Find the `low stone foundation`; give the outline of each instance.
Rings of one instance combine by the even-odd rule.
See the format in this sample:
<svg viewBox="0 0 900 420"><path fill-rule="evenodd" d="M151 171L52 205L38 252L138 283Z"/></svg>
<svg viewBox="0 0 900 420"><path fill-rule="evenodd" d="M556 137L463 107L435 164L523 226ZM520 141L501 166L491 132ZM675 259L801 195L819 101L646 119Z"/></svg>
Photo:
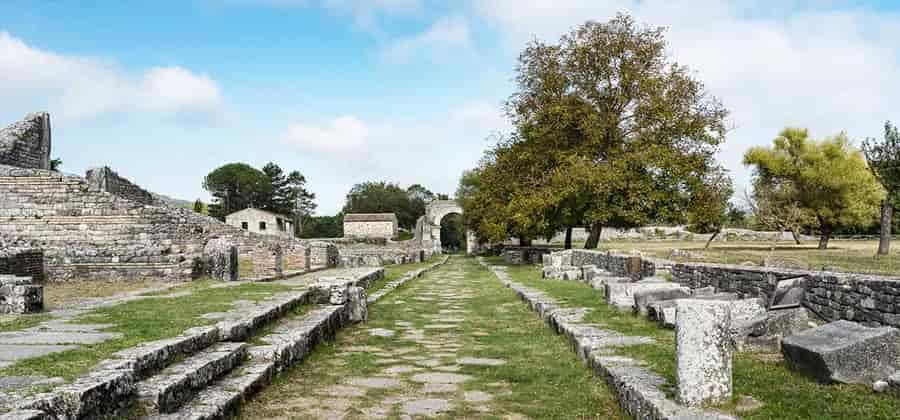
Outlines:
<svg viewBox="0 0 900 420"><path fill-rule="evenodd" d="M24 314L41 312L43 309L43 285L32 284L32 279L29 277L22 277L10 275L0 275L0 314Z"/></svg>

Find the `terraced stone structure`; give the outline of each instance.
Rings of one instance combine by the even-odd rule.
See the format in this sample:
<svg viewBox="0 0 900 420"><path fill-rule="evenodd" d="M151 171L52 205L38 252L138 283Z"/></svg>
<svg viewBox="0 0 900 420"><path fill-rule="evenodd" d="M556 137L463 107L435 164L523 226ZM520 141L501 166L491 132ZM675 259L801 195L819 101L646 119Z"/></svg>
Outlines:
<svg viewBox="0 0 900 420"><path fill-rule="evenodd" d="M42 249L48 281L154 278L169 280L189 280L208 273L204 248L211 239L226 238L237 247L240 261L249 266L248 276L258 278L272 277L309 269L308 246L299 240L250 234L190 210L171 207L157 200L154 195L105 167L88 171L87 178L49 170L50 135L48 114L28 114L27 118L0 131L0 219L0 243L5 247Z"/></svg>

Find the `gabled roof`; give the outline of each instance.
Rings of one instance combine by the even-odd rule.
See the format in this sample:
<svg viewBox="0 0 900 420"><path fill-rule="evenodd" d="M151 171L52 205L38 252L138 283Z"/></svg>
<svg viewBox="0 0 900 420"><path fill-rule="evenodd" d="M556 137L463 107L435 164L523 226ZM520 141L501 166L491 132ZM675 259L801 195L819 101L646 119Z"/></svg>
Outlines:
<svg viewBox="0 0 900 420"><path fill-rule="evenodd" d="M352 213L350 214L345 214L343 221L346 222L395 222L397 219L395 213Z"/></svg>

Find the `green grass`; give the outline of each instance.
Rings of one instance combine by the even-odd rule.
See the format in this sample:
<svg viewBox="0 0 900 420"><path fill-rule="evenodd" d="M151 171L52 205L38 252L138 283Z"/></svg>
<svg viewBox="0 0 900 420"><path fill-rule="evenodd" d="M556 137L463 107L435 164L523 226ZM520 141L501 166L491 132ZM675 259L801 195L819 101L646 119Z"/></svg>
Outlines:
<svg viewBox="0 0 900 420"><path fill-rule="evenodd" d="M596 419L620 419L625 418L605 383L593 375L574 354L564 340L551 331L521 303L512 291L502 286L491 273L470 259L453 258L449 263L419 279L408 282L371 307L369 323L346 328L340 332L333 343L320 345L304 363L278 377L274 384L259 394L245 406L240 419L310 418L308 410L315 410L317 405L327 406L337 397L318 395L324 388L344 382L349 377L378 375L387 366L375 364L385 354L401 348L415 348L413 355L438 358L445 364L453 364L454 357L433 356L421 343L403 338L399 331L395 337L383 338L368 334L368 328L397 329L396 321L411 321L417 329L438 321L429 318L438 315L440 308L431 302L417 301L414 297L426 291L434 290L446 282L446 274L456 271L464 273L461 287L469 289L474 297L460 302L468 312L456 330L454 341L461 346L455 357L499 358L508 362L501 366L463 366L459 373L473 376L470 381L461 384L461 390L448 396L427 396L418 392L416 385L406 383L402 389L368 390L364 396L347 401L350 419L367 418L362 410L380 403L387 398L414 395L418 398L445 398L454 401L454 409L437 417L443 419L471 418ZM462 402L461 392L472 390L486 391L494 395L494 400L483 404L490 409L485 414L474 409L476 404ZM349 346L367 346L371 351L347 353ZM388 417L395 420L401 414L394 410Z"/></svg>
<svg viewBox="0 0 900 420"><path fill-rule="evenodd" d="M736 353L734 360L734 394L736 399L743 395L748 395L766 404L761 408L751 412L738 413L742 419L896 419L900 410L900 399L882 394L876 394L868 386L852 385L826 385L817 383L809 378L788 369L785 363L776 356L763 354ZM670 394L674 391L675 369L674 331L660 328L654 323L627 312L618 311L605 303L602 293L582 283L541 279L538 269L533 266L508 266L507 270L515 281L530 287L541 290L565 305L586 307L593 309L585 320L628 335L640 335L653 337L657 343L618 349L618 353L644 361L651 370L666 378L667 382L663 389ZM727 404L717 408L734 412L734 404ZM491 263L501 265L503 260L491 259Z"/></svg>
<svg viewBox="0 0 900 420"><path fill-rule="evenodd" d="M277 292L289 290L287 286L271 284L250 283L231 287L204 287L200 284L182 286L186 288L196 288L191 295L173 298L149 298L95 310L79 318L77 322L113 324L107 331L121 333L123 337L92 345L85 345L73 350L25 360L0 370L0 376L23 375L39 375L64 378L69 381L86 372L98 362L111 356L114 352L146 342L177 336L188 328L210 324L216 321L200 318L205 313L230 311L234 300L259 301Z"/></svg>
<svg viewBox="0 0 900 420"><path fill-rule="evenodd" d="M829 267L839 271L891 275L900 275L900 247L893 247L889 256L876 257L878 242L874 240L832 240L827 250L819 250L815 242L807 241L798 246L794 242L780 241L772 250L773 242L750 241L714 242L709 249L704 249L704 241L605 241L600 244L600 249L639 250L648 255L669 259L672 249L679 249L691 252L695 256L690 258L675 258L676 260L732 264L741 264L747 262L760 264L767 258L789 261L801 268L818 269Z"/></svg>
<svg viewBox="0 0 900 420"><path fill-rule="evenodd" d="M37 326L39 324L52 318L49 314L43 313L37 314L5 315L0 315L0 332L16 331Z"/></svg>
<svg viewBox="0 0 900 420"><path fill-rule="evenodd" d="M385 266L385 272L383 278L373 282L367 290L367 294L372 294L383 288L386 284L403 276L408 272L424 268L439 261L441 257L437 256L433 256L424 262L404 264L397 264Z"/></svg>

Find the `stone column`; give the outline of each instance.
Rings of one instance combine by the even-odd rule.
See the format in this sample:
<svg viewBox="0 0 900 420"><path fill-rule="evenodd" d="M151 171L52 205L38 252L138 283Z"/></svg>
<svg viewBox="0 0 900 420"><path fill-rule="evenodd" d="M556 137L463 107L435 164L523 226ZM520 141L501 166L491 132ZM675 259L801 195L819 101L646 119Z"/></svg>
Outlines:
<svg viewBox="0 0 900 420"><path fill-rule="evenodd" d="M676 304L676 397L680 403L691 406L728 401L732 394L732 376L733 348L729 331L731 320L730 302L690 299L679 299Z"/></svg>
<svg viewBox="0 0 900 420"><path fill-rule="evenodd" d="M475 234L472 230L466 230L466 248L467 246L466 253L468 255L473 255L478 252L478 247L477 238Z"/></svg>

